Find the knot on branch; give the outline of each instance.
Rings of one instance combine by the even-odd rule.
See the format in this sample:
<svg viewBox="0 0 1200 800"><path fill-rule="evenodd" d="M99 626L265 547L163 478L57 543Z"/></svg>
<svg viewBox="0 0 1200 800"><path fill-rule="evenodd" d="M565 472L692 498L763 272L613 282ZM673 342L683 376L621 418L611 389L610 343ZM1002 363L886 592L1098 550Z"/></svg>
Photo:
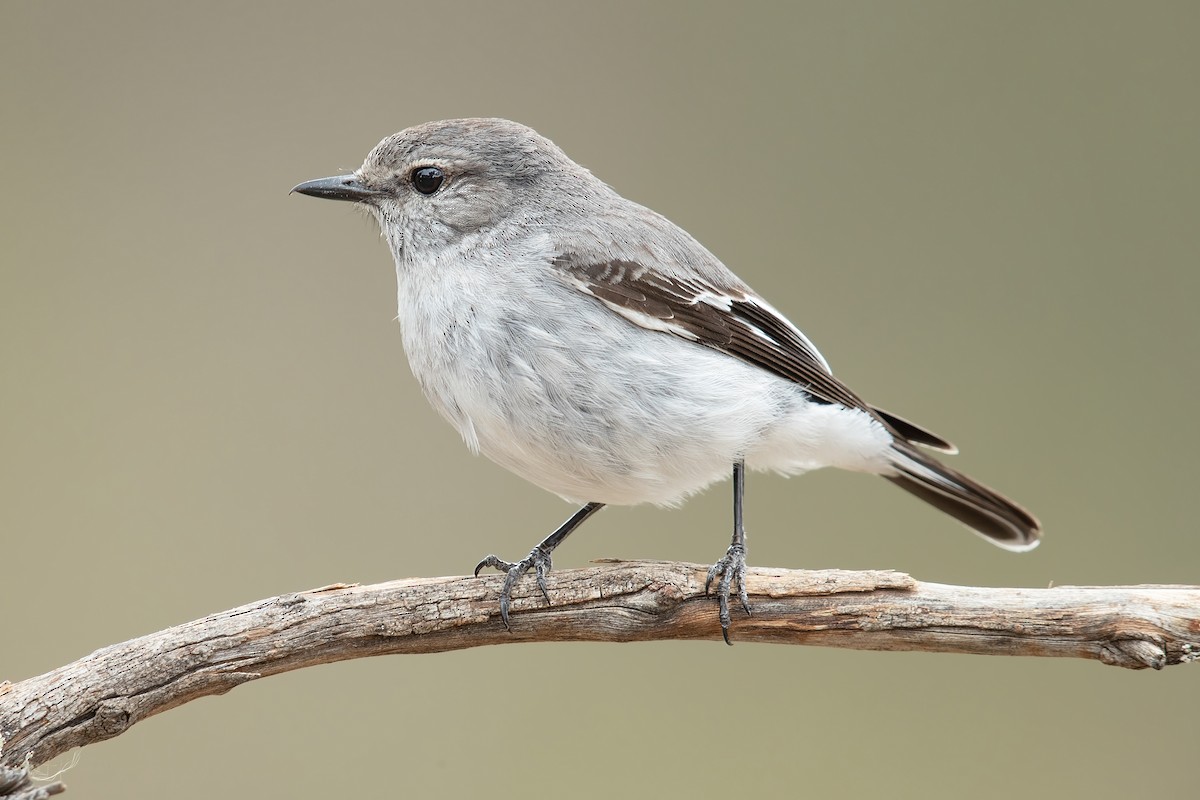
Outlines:
<svg viewBox="0 0 1200 800"><path fill-rule="evenodd" d="M106 738L118 735L131 725L131 712L127 698L103 699L97 709L95 717L95 724L97 728Z"/></svg>
<svg viewBox="0 0 1200 800"><path fill-rule="evenodd" d="M1101 650L1099 658L1105 664L1135 669L1150 667L1156 670L1162 670L1168 663L1168 655L1160 643L1146 639L1124 638L1115 640Z"/></svg>

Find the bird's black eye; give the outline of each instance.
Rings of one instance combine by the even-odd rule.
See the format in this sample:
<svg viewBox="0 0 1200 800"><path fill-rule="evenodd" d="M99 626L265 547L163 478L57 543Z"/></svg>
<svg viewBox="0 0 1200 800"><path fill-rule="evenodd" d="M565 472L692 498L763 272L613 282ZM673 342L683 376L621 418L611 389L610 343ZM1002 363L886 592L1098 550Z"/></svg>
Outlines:
<svg viewBox="0 0 1200 800"><path fill-rule="evenodd" d="M411 180L415 189L422 194L427 195L431 195L439 189L443 182L445 177L443 171L436 167L422 167L414 170L411 174Z"/></svg>

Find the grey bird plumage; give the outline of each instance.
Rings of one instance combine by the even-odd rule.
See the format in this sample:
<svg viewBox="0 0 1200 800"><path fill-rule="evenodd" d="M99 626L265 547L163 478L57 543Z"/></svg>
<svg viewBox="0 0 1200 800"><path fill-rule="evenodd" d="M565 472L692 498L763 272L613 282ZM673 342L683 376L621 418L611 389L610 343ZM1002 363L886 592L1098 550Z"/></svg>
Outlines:
<svg viewBox="0 0 1200 800"><path fill-rule="evenodd" d="M868 404L838 380L808 338L687 233L660 215L617 194L546 139L525 126L498 118L433 121L384 138L355 173L300 184L296 192L358 203L376 218L396 262L400 327L410 366L430 403L457 429L470 449L584 508L523 559L512 563L490 556L480 563L507 571L500 612L506 625L511 587L531 568L543 589L553 547L603 504L675 504L732 473L735 492L735 533L729 549L708 575L717 582L722 628L728 641L730 591L735 587L747 611L741 501L745 467L793 474L828 466L877 474L944 511L999 546L1018 551L1036 547L1042 531L1036 518L1013 501L938 462L926 449L952 453L956 448L934 433Z"/></svg>

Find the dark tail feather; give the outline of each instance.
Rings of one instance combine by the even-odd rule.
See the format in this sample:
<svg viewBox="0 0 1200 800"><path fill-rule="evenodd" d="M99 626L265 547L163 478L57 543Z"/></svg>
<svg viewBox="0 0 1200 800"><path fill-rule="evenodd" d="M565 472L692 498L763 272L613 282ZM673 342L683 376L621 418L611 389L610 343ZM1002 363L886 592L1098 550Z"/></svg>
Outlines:
<svg viewBox="0 0 1200 800"><path fill-rule="evenodd" d="M871 410L894 430L900 438L912 444L918 444L948 454L958 454L958 449L954 444L932 432L908 420L874 406Z"/></svg>
<svg viewBox="0 0 1200 800"><path fill-rule="evenodd" d="M1024 551L1036 547L1042 535L1040 523L1032 514L1014 502L964 475L947 467L913 447L898 443L894 446L892 463L898 474L885 476L896 485L953 517L996 545L1012 551Z"/></svg>

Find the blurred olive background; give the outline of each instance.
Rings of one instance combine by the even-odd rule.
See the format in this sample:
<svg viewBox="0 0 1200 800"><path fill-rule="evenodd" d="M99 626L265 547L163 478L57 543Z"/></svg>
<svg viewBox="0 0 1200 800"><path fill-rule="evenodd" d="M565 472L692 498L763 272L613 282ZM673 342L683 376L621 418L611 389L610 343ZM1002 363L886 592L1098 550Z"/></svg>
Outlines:
<svg viewBox="0 0 1200 800"><path fill-rule="evenodd" d="M466 573L488 551L517 558L572 509L468 452L424 402L407 369L396 325L393 264L372 223L349 207L286 194L299 181L352 170L379 138L415 123L454 116L501 115L532 125L613 186L685 227L808 332L846 381L869 399L930 426L964 447L955 464L1020 499L1044 519L1045 544L1021 557L991 547L878 479L825 472L792 481L757 475L748 488L752 565L898 569L933 582L996 585L1200 583L1195 499L1200 199L1200 7L1193 3L615 3L8 3L0 7L0 220L0 545L3 553L1 678L19 681L116 642L263 597L338 582ZM710 642L509 647L349 662L264 680L170 711L86 751L66 777L75 798L253 796L670 796L735 792L916 797L1111 796L1179 790L1199 745L1197 670L1132 673L1084 661L876 653ZM555 555L560 569L605 557L714 561L728 544L728 484L676 510L607 509Z"/></svg>

